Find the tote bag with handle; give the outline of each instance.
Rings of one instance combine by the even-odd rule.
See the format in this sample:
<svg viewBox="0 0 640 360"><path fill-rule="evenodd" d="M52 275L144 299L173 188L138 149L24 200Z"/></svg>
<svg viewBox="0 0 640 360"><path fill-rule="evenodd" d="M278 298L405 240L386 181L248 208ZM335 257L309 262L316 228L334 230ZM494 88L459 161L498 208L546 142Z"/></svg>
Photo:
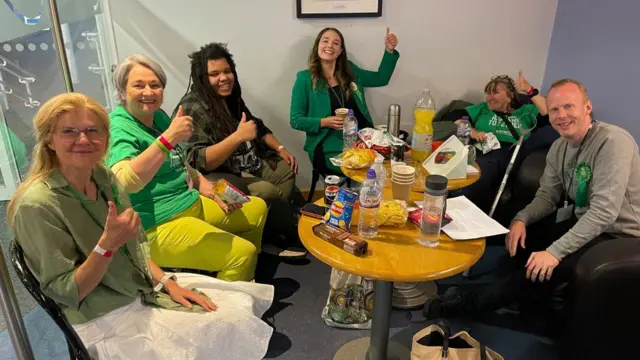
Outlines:
<svg viewBox="0 0 640 360"><path fill-rule="evenodd" d="M504 360L502 356L482 344L476 340L466 331L461 331L452 336L449 327L446 323L439 323L428 326L414 335L411 352L411 360Z"/></svg>

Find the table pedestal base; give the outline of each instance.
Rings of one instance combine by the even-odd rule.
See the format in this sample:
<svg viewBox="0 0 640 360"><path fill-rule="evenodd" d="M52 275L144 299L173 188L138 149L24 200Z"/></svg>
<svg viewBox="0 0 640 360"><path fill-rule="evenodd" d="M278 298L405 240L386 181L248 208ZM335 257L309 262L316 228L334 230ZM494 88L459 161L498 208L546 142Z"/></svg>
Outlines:
<svg viewBox="0 0 640 360"><path fill-rule="evenodd" d="M369 348L370 341L370 337L364 337L349 342L342 346L334 356L333 360L370 360L367 356L367 352ZM387 351L387 360L410 360L410 349L394 341L389 341Z"/></svg>
<svg viewBox="0 0 640 360"><path fill-rule="evenodd" d="M429 298L437 294L437 285L435 281L428 281L426 282L413 282L411 283L395 282L393 287L392 306L397 309L415 309L423 306Z"/></svg>

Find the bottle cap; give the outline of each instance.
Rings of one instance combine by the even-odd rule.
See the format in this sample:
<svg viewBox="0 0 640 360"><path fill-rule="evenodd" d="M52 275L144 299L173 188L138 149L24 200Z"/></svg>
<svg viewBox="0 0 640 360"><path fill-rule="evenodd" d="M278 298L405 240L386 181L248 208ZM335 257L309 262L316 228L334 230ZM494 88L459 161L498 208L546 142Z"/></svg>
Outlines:
<svg viewBox="0 0 640 360"><path fill-rule="evenodd" d="M370 168L369 170L368 168L367 175L367 179L376 179L376 174L375 170Z"/></svg>
<svg viewBox="0 0 640 360"><path fill-rule="evenodd" d="M350 116L354 116L354 112L353 109L349 109L348 111L348 115Z"/></svg>
<svg viewBox="0 0 640 360"><path fill-rule="evenodd" d="M469 120L469 117L467 116L463 116L462 119L467 120Z"/></svg>
<svg viewBox="0 0 640 360"><path fill-rule="evenodd" d="M426 177L425 184L425 188L430 190L437 191L442 191L447 189L448 179L445 177L441 175L430 175Z"/></svg>

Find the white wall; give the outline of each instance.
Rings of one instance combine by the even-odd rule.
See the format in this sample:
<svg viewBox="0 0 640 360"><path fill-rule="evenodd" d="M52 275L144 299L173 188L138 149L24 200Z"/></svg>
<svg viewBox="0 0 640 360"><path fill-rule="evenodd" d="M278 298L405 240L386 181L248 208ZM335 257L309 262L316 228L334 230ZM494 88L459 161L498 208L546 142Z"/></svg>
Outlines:
<svg viewBox="0 0 640 360"><path fill-rule="evenodd" d="M132 52L143 52L160 62L170 78L165 95L165 108L170 112L185 91L189 72L189 61L186 55L209 42L227 42L236 62L245 99L252 112L263 119L285 145L301 162L299 184L302 189L308 187L312 168L303 149L304 133L292 130L289 124L290 95L296 72L304 67L315 36L324 26L335 26L343 32L350 58L365 68L376 69L383 53L383 45L386 25L398 35L401 56L391 82L387 87L368 90L367 100L376 124L385 124L388 104L395 103L401 104L403 129L411 129L412 105L425 86L431 88L438 106L445 106L451 99L462 98L472 101L481 101L483 87L492 75L506 73L514 77L521 68L532 84L539 86L542 80L558 0L384 0L382 18L364 19L326 19L300 20L295 17L295 0L110 0L118 53L121 59Z"/></svg>

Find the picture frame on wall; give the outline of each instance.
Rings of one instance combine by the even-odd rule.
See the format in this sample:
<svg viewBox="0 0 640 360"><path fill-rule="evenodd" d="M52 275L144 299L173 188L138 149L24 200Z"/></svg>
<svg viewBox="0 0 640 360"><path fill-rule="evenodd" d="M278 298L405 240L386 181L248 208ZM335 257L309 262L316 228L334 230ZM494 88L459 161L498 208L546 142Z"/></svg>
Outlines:
<svg viewBox="0 0 640 360"><path fill-rule="evenodd" d="M382 17L382 0L296 0L296 6L297 18L337 18L360 17Z"/></svg>

